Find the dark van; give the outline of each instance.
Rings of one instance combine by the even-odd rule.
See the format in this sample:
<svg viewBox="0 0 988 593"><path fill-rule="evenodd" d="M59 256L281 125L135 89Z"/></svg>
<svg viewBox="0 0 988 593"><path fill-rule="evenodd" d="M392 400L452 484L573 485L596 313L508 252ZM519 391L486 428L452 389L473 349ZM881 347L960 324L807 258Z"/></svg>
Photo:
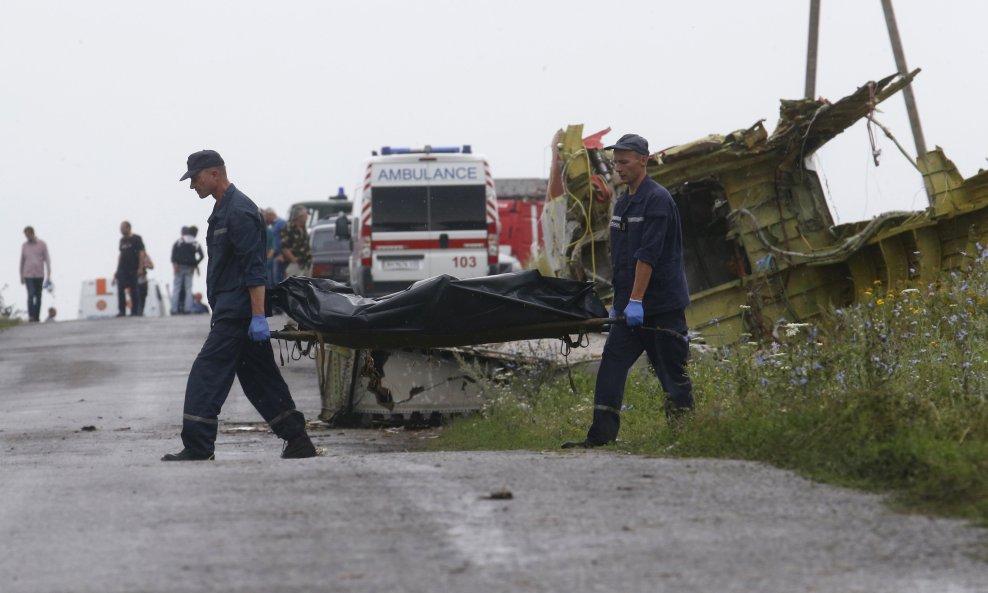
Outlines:
<svg viewBox="0 0 988 593"><path fill-rule="evenodd" d="M344 213L328 219L323 219L320 223L309 230L310 236L312 256L312 263L311 276L317 278L326 278L343 283L349 283L349 261L351 250L349 235L349 219Z"/></svg>

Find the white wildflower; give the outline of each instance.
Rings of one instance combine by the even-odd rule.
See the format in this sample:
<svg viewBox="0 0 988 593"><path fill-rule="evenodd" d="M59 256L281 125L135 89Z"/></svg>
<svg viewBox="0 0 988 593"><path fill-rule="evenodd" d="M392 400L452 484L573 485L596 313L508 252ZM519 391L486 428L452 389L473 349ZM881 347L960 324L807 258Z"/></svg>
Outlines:
<svg viewBox="0 0 988 593"><path fill-rule="evenodd" d="M785 326L786 332L786 336L790 337L798 335L800 328L811 326L807 323L790 323Z"/></svg>

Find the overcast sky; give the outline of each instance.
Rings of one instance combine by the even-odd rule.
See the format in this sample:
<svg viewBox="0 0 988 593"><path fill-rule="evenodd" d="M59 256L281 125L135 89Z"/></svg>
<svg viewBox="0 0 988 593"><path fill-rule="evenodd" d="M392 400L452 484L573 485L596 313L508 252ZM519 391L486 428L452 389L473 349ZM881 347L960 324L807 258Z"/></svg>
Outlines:
<svg viewBox="0 0 988 593"><path fill-rule="evenodd" d="M363 173L363 160L379 146L468 145L488 156L494 177L545 177L552 133L568 124L584 123L586 133L613 127L612 139L631 130L648 138L654 150L745 127L764 117L770 131L777 120L779 98L798 98L803 94L809 0L580 1L552 2L513 1L265 2L251 0L155 3L90 0L85 2L4 0L0 8L0 194L5 210L0 237L0 284L5 302L27 308L18 270L23 226L31 224L52 252L56 298L45 295L44 308L54 303L63 319L76 317L82 280L114 274L120 220L130 220L158 267L151 276L170 285L170 247L184 224L204 226L214 200L201 200L179 179L189 152L210 147L224 155L232 181L258 204L284 211L292 201L324 198L343 185L349 193ZM986 124L988 43L983 34L988 4L977 0L896 0L895 8L909 67L924 69L913 84L928 146L941 145L966 177L987 166ZM858 124L819 154L839 223L865 219L885 210L925 208L921 179L888 141L881 137L882 165L872 166L866 130ZM835 99L895 71L879 0L823 0L817 95ZM879 117L911 151L913 145L901 95L886 102Z"/></svg>

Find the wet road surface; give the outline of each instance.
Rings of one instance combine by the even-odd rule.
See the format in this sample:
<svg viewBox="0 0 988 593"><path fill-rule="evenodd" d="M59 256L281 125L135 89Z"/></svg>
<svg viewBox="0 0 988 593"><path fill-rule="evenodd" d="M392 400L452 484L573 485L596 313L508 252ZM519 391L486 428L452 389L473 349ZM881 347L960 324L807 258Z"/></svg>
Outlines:
<svg viewBox="0 0 988 593"><path fill-rule="evenodd" d="M611 452L412 453L419 434L407 431L312 429L313 440L324 454L309 460L280 460L281 441L256 428L260 419L235 384L223 413L216 462L162 464L160 455L178 450L183 393L188 370L209 327L204 317L121 319L22 326L0 333L0 591L7 593L140 591L183 592L440 591L693 592L988 592L988 535L961 522L893 513L876 496L815 484L762 465L733 461L648 459ZM313 362L301 360L282 369L300 408L314 421L320 409ZM510 500L490 495L510 491Z"/></svg>

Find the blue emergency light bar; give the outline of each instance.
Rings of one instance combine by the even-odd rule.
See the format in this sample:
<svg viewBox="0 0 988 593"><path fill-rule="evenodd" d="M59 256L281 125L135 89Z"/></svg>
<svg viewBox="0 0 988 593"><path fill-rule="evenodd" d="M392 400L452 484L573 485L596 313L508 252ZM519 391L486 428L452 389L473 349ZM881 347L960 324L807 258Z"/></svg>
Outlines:
<svg viewBox="0 0 988 593"><path fill-rule="evenodd" d="M456 153L471 154L472 150L470 145L464 145L462 147L447 147L439 146L435 147L428 145L422 148L395 147L385 146L381 149L381 155L414 154L445 153Z"/></svg>

